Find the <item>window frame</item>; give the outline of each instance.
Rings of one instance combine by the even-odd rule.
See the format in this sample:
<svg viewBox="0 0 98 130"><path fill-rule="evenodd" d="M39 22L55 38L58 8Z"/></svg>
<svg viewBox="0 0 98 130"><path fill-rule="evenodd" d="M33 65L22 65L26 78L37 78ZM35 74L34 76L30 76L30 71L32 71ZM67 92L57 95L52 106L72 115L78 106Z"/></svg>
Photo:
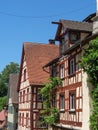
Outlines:
<svg viewBox="0 0 98 130"><path fill-rule="evenodd" d="M69 91L69 112L75 112L76 110L76 90L73 90Z"/></svg>
<svg viewBox="0 0 98 130"><path fill-rule="evenodd" d="M57 65L53 65L52 68L51 72L52 70L51 75L52 77L56 77L57 75Z"/></svg>
<svg viewBox="0 0 98 130"><path fill-rule="evenodd" d="M22 103L22 90L20 93L20 103Z"/></svg>
<svg viewBox="0 0 98 130"><path fill-rule="evenodd" d="M26 69L24 69L24 81L26 81Z"/></svg>
<svg viewBox="0 0 98 130"><path fill-rule="evenodd" d="M24 89L23 91L23 104L25 101L25 93L26 93Z"/></svg>
<svg viewBox="0 0 98 130"><path fill-rule="evenodd" d="M52 96L52 107L56 107L56 102L57 104L56 99L56 93L53 93Z"/></svg>
<svg viewBox="0 0 98 130"><path fill-rule="evenodd" d="M26 113L26 128L30 127L29 126L29 115L30 114Z"/></svg>
<svg viewBox="0 0 98 130"><path fill-rule="evenodd" d="M76 60L74 55L73 57L69 58L69 68L68 66L69 70L69 75L72 76L75 74L76 68Z"/></svg>
<svg viewBox="0 0 98 130"><path fill-rule="evenodd" d="M80 33L75 31L70 31L69 34L69 38L71 42L71 44L73 44L80 39ZM73 39L71 38L74 37Z"/></svg>
<svg viewBox="0 0 98 130"><path fill-rule="evenodd" d="M65 110L65 93L60 93L59 98L59 107L61 112Z"/></svg>
<svg viewBox="0 0 98 130"><path fill-rule="evenodd" d="M60 79L64 79L65 75L65 68L64 63L60 65Z"/></svg>
<svg viewBox="0 0 98 130"><path fill-rule="evenodd" d="M42 102L43 100L42 95L40 93L40 89L42 88L38 88L37 91L37 102Z"/></svg>

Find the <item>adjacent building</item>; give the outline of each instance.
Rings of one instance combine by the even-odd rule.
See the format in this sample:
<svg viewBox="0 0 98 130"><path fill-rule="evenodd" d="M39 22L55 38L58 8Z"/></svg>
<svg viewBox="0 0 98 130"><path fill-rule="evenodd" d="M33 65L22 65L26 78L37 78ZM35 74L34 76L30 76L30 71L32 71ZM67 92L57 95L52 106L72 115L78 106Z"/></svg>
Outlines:
<svg viewBox="0 0 98 130"><path fill-rule="evenodd" d="M5 128L6 130L7 126L7 118L8 114L6 109L4 108L0 113L0 130L3 130Z"/></svg>
<svg viewBox="0 0 98 130"><path fill-rule="evenodd" d="M17 130L18 122L18 95L17 88L18 78L18 74L10 74L9 80L9 84L8 93L9 93L8 96L9 97L8 100L8 130Z"/></svg>
<svg viewBox="0 0 98 130"><path fill-rule="evenodd" d="M23 44L22 54L21 61L19 79L18 84L19 100L18 119L18 130L38 130L43 128L47 126L45 126L40 124L39 119L40 118L39 113L43 108L42 100L41 96L39 92L40 88L43 87L44 83L45 83L48 81L49 75L49 69L44 69L43 67L46 63L55 58L58 57L59 53L59 48L56 44L55 46L54 40L49 40L49 44L45 44L33 43L28 42Z"/></svg>

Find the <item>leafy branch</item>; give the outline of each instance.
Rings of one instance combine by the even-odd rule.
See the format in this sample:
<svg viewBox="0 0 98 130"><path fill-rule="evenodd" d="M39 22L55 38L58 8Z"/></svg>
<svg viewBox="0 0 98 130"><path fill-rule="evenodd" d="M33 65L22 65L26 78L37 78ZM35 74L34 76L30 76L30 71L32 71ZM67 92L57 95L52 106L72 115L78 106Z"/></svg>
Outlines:
<svg viewBox="0 0 98 130"><path fill-rule="evenodd" d="M55 92L57 87L61 85L62 82L61 81L58 77L53 77L55 78L50 78L49 81L49 83L46 83L42 89L41 88L40 92L43 98L44 110L41 111L41 115L43 116L44 120L44 121L47 125L51 125L57 122L58 122L59 118L59 110L57 108L53 107L52 102L53 93Z"/></svg>

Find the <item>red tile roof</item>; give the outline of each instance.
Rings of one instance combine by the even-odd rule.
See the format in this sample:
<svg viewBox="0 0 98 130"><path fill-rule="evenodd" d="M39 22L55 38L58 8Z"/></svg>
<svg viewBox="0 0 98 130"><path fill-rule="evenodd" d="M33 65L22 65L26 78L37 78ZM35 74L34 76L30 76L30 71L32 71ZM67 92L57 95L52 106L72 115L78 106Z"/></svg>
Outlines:
<svg viewBox="0 0 98 130"><path fill-rule="evenodd" d="M0 125L0 129L4 127L6 124L7 111L6 110L2 110L0 113L0 123L1 121Z"/></svg>
<svg viewBox="0 0 98 130"><path fill-rule="evenodd" d="M18 103L18 95L17 88L18 78L19 74L10 74L9 81L9 96L12 100L12 103ZM13 94L13 92L14 92L14 93Z"/></svg>
<svg viewBox="0 0 98 130"><path fill-rule="evenodd" d="M27 67L27 69L29 81L31 85L41 85L45 82L46 82L49 77L49 73L47 73L43 70L43 66L50 61L55 58L58 57L59 53L59 47L57 45L49 44L42 44L34 43L26 42L25 44L24 42L23 48L22 59L21 63L20 78L21 76L22 67L23 59L24 54L25 56Z"/></svg>

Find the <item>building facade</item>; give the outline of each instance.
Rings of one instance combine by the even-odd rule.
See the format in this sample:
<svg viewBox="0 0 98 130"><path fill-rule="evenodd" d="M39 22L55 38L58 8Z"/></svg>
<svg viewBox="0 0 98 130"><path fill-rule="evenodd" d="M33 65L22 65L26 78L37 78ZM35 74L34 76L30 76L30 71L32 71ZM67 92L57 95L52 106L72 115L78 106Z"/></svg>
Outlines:
<svg viewBox="0 0 98 130"><path fill-rule="evenodd" d="M7 118L8 124L7 123L8 126L8 130L17 130L18 124L18 95L17 88L18 78L18 74L10 74L9 81L9 83L8 94L9 92L8 97L8 120Z"/></svg>
<svg viewBox="0 0 98 130"><path fill-rule="evenodd" d="M59 52L58 46L54 45L54 42L51 40L52 43L48 44L29 43L24 43L23 46L21 62L20 69L19 80L18 84L19 100L18 118L18 130L37 130L47 127L41 124L40 123L40 118L39 113L43 108L42 99L39 93L39 90L42 86L43 88L44 83L48 81L49 75L48 69L44 70L43 69L44 64L45 64L54 58L58 56ZM55 51L55 55L54 53Z"/></svg>
<svg viewBox="0 0 98 130"><path fill-rule="evenodd" d="M86 73L84 73L80 66L81 58L82 57L85 50L88 46L90 40L96 38L98 35L97 33L92 33L96 30L93 30L93 26L92 19L95 15L90 15L85 21L81 22L66 20L61 20L58 22L53 22L54 24L58 24L57 32L56 33L55 40L59 41L59 57L51 61L44 66L46 68L50 67L50 76L55 77L53 76L57 76L62 80L62 84L59 88L58 86L56 93L55 91L55 99L56 107L59 109L60 113L60 119L59 123L53 125L52 128L54 130L80 130L89 130L89 121L91 106L90 92L89 88L91 87L92 88L91 84L88 81L88 77Z"/></svg>

